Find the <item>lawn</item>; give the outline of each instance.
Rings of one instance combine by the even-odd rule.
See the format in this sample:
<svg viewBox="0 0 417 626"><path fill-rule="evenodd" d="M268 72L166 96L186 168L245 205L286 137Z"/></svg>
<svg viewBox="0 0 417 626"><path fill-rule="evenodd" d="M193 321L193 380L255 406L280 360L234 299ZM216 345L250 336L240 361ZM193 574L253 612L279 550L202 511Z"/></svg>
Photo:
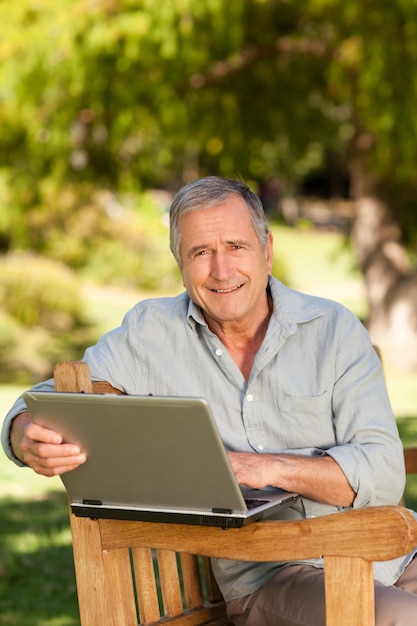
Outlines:
<svg viewBox="0 0 417 626"><path fill-rule="evenodd" d="M59 479L48 479L37 476L29 470L17 468L0 453L0 626L79 626L79 622L65 492ZM362 283L353 269L352 258L341 237L336 234L310 231L296 231L281 227L274 228L275 248L280 258L285 259L285 269L291 286L312 293L341 301L359 316L363 316L366 312ZM386 371L387 385L403 441L407 444L417 442L417 375L400 375ZM102 332L120 323L124 313L142 294L114 289L104 290L93 285L86 285L85 293L90 303L90 310ZM0 386L0 414L4 414L22 389L16 386ZM417 509L417 486L415 481L407 486L407 503Z"/></svg>
<svg viewBox="0 0 417 626"><path fill-rule="evenodd" d="M79 622L66 495L59 478L48 479L39 476L30 470L16 467L0 452L0 626L79 626ZM2 416L22 388L15 386L1 386L0 391L0 409Z"/></svg>

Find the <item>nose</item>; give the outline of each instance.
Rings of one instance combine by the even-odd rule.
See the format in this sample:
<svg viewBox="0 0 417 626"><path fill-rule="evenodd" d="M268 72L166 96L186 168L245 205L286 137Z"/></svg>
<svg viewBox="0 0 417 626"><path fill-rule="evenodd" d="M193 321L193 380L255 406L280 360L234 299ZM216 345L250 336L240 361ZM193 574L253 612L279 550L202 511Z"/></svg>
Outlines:
<svg viewBox="0 0 417 626"><path fill-rule="evenodd" d="M212 257L211 269L210 273L213 278L219 281L224 281L229 279L232 275L234 271L234 268L232 260L227 254L220 252L216 252Z"/></svg>

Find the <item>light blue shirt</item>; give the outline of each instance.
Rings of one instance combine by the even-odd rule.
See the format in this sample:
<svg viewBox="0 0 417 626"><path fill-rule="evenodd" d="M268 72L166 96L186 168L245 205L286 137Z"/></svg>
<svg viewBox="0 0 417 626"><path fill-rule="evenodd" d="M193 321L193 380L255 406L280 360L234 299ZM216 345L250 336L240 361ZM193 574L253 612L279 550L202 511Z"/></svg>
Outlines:
<svg viewBox="0 0 417 626"><path fill-rule="evenodd" d="M103 336L96 345L87 350L84 359L89 365L93 379L107 381L127 394L190 395L206 397L210 404L222 438L228 449L261 453L290 453L314 456L329 455L337 461L356 494L353 508L398 503L404 490L405 476L402 446L387 394L381 365L365 328L349 310L332 301L303 294L290 289L271 277L269 282L274 308L265 338L256 356L248 383L220 339L209 330L201 311L184 293L174 298L159 298L139 302L125 317L121 326ZM282 563L247 563L217 560L214 564L215 573L226 600L246 595L263 585ZM279 515L281 519L297 519L339 512L336 507L301 498L296 504ZM393 584L413 555L375 565L375 578L386 584ZM11 459L17 462L9 446L10 421L25 408L20 398L6 417L2 434L3 447ZM53 380L35 387L44 390L53 388ZM316 560L312 564L322 567L322 561Z"/></svg>

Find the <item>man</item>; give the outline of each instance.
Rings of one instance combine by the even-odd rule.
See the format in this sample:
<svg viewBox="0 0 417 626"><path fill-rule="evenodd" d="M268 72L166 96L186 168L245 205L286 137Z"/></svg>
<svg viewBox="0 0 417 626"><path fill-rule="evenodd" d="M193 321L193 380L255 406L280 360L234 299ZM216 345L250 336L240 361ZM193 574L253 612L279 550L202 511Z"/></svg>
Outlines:
<svg viewBox="0 0 417 626"><path fill-rule="evenodd" d="M294 519L335 513L342 509L399 503L405 481L402 448L386 392L381 366L365 329L353 314L337 303L292 291L272 277L272 238L259 198L242 182L207 176L186 186L175 196L170 213L170 243L181 272L186 292L174 298L159 298L138 303L126 316L120 328L106 334L84 354L94 379L102 379L129 394L199 395L209 399L238 482L257 488L272 485L302 494L298 502L279 516ZM301 563L247 563L218 560L214 562L215 573L228 605L229 615L236 625L256 626L307 625L316 626L325 624L322 562L318 560ZM6 417L3 432L3 445L10 458L48 476L70 471L86 460L75 445L63 444L60 435L33 424L20 399ZM375 565L377 626L414 624L417 611L417 561L413 555ZM37 387L44 390L52 388L51 380Z"/></svg>

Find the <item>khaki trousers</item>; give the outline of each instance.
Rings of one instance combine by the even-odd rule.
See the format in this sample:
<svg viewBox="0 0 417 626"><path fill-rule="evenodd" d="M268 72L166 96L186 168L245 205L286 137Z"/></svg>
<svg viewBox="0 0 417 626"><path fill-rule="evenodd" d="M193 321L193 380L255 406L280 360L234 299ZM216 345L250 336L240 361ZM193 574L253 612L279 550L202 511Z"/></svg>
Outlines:
<svg viewBox="0 0 417 626"><path fill-rule="evenodd" d="M236 626L325 626L324 579L324 570L307 565L293 565L280 570L260 589L248 596L233 600L228 604L228 616ZM376 626L417 626L417 558L414 558L394 586L386 586L375 581L375 598Z"/></svg>

